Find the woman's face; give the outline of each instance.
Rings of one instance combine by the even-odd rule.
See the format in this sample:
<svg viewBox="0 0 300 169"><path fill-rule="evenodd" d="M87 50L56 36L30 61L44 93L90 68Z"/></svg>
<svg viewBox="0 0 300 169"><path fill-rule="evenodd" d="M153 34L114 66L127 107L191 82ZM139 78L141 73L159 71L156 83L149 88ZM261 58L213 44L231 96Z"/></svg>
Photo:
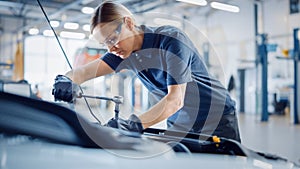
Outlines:
<svg viewBox="0 0 300 169"><path fill-rule="evenodd" d="M93 35L98 42L107 46L109 52L114 54L122 58L123 59L128 58L133 51L135 46L134 42L134 34L127 22L124 21L124 18L108 23L99 24L94 30L94 31Z"/></svg>

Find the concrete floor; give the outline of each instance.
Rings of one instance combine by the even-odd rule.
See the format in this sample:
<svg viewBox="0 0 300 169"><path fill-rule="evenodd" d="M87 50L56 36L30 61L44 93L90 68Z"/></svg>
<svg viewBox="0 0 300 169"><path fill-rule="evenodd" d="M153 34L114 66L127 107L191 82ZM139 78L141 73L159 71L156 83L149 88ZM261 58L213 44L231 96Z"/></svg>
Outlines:
<svg viewBox="0 0 300 169"><path fill-rule="evenodd" d="M295 125L291 123L290 115L270 115L268 122L260 122L261 115L248 114L240 113L239 115L238 113L241 136L242 140L242 144L251 149L257 151L262 152L266 152L271 154L275 154L285 158L298 164L300 164L300 125Z"/></svg>

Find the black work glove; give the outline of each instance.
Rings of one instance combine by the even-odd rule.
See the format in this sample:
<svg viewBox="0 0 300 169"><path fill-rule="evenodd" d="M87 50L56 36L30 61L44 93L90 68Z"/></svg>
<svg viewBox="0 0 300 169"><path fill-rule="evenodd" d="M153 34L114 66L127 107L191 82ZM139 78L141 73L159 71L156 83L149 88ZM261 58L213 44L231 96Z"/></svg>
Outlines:
<svg viewBox="0 0 300 169"><path fill-rule="evenodd" d="M57 75L55 79L55 83L54 83L52 91L52 95L54 95L54 99L56 100L70 102L68 103L73 103L75 100L79 91L79 86L75 83L73 83L71 79L66 76L62 75Z"/></svg>
<svg viewBox="0 0 300 169"><path fill-rule="evenodd" d="M119 118L118 121L116 119L112 118L112 119L108 121L108 123L103 126L106 126L116 128L122 129L123 130L137 132L142 133L143 131L143 127L141 123L141 121L136 115L132 114L129 118L130 119L126 120Z"/></svg>

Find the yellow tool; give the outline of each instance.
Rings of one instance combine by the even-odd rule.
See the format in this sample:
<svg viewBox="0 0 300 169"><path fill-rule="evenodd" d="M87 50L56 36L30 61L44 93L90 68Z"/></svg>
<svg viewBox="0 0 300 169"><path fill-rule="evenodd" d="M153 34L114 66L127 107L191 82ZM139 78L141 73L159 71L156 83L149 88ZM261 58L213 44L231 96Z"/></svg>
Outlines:
<svg viewBox="0 0 300 169"><path fill-rule="evenodd" d="M212 139L214 143L220 143L221 141L221 139L217 136L213 136ZM219 144L216 144L216 147L219 147Z"/></svg>

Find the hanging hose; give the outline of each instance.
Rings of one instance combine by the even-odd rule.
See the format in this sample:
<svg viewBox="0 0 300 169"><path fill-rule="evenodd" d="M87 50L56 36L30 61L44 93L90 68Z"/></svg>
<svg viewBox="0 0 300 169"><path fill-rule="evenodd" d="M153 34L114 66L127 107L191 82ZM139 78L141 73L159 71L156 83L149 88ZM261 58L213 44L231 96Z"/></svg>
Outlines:
<svg viewBox="0 0 300 169"><path fill-rule="evenodd" d="M44 9L39 0L37 0L38 3L47 21L47 22L49 25L59 45L61 50L62 50L64 56L71 70L73 69L67 56L64 49L63 48L59 39L54 29L51 25L50 21ZM100 121L93 112L86 98L84 97L83 97L90 113L97 121L100 125L101 123ZM84 93L82 88L79 86L81 93Z"/></svg>
<svg viewBox="0 0 300 169"><path fill-rule="evenodd" d="M183 144L179 142L175 141L170 141L166 143L168 145L172 147L175 152L183 152L188 154L192 154L190 150Z"/></svg>

